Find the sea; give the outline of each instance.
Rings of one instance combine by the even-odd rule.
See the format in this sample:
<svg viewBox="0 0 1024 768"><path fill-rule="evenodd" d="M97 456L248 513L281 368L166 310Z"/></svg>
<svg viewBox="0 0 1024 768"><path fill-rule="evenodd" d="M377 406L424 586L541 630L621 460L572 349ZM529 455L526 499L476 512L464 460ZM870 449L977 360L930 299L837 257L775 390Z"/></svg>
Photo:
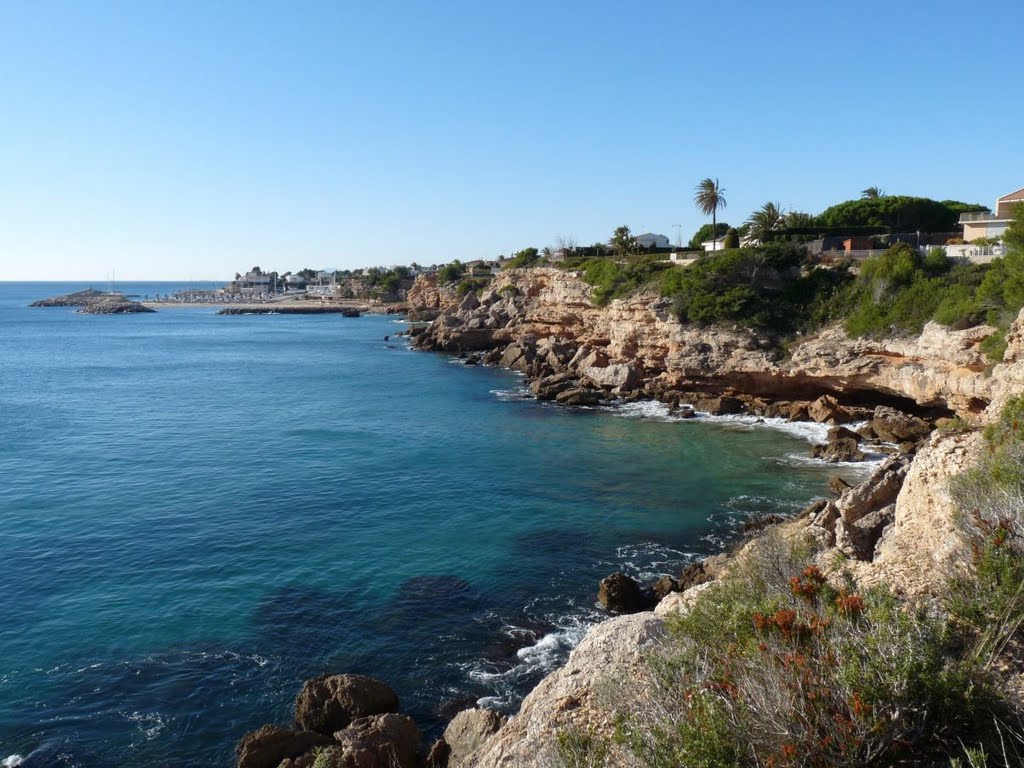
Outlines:
<svg viewBox="0 0 1024 768"><path fill-rule="evenodd" d="M811 443L824 437L824 427L742 417L677 419L655 402L572 409L530 399L520 375L503 369L467 366L447 355L411 350L400 333L406 325L396 316L216 316L216 307L170 308L149 315L81 316L71 308L28 308L30 301L89 287L84 283L0 283L0 766L230 767L238 738L265 723L287 724L303 680L324 673L361 673L383 679L398 691L403 710L431 737L460 709L479 704L514 712L522 697L605 616L596 604L598 581L616 570L650 580L720 550L738 537L745 522L767 513L791 514L824 492L835 467L808 459ZM141 298L188 288L187 283L119 283L118 289ZM842 466L850 480L871 467Z"/></svg>

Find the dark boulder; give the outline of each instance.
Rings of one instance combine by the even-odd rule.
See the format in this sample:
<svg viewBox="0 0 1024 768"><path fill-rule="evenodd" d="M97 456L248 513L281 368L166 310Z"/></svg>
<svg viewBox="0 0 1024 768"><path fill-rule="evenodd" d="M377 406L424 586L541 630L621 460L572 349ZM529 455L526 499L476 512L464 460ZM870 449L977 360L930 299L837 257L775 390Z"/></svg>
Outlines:
<svg viewBox="0 0 1024 768"><path fill-rule="evenodd" d="M702 397L697 399L693 404L696 410L714 415L725 415L742 413L744 409L744 404L740 399L729 396L720 396L716 397Z"/></svg>
<svg viewBox="0 0 1024 768"><path fill-rule="evenodd" d="M295 731L272 725L265 725L258 730L247 734L240 740L235 749L237 768L276 768L284 760L301 756L316 748L332 744L333 740L329 736L309 731Z"/></svg>
<svg viewBox="0 0 1024 768"><path fill-rule="evenodd" d="M676 579L666 575L656 580L652 586L651 590L658 601L661 600L673 591L677 591L679 585Z"/></svg>
<svg viewBox="0 0 1024 768"><path fill-rule="evenodd" d="M306 681L295 702L295 721L300 728L325 734L330 734L349 725L354 719L374 715L397 712L399 708L398 697L388 685L372 678L360 675L325 675Z"/></svg>
<svg viewBox="0 0 1024 768"><path fill-rule="evenodd" d="M575 387L561 392L555 397L555 401L561 404L572 406L593 406L599 404L602 399L602 394L594 390Z"/></svg>
<svg viewBox="0 0 1024 768"><path fill-rule="evenodd" d="M905 414L895 409L883 406L879 406L875 409L873 418L870 423L870 427L875 434L884 441L892 443L917 442L928 437L932 430L932 425L920 418Z"/></svg>
<svg viewBox="0 0 1024 768"><path fill-rule="evenodd" d="M679 591L684 591L689 588L710 581L713 577L709 573L703 560L689 564L681 573L677 581Z"/></svg>
<svg viewBox="0 0 1024 768"><path fill-rule="evenodd" d="M605 609L611 612L624 614L633 613L649 609L653 604L653 598L652 594L643 589L640 583L628 575L621 573L614 573L602 580L599 587L598 600Z"/></svg>
<svg viewBox="0 0 1024 768"><path fill-rule="evenodd" d="M578 378L570 372L563 372L554 375L534 380L530 384L530 389L539 400L553 400L561 393L571 389L578 388Z"/></svg>
<svg viewBox="0 0 1024 768"><path fill-rule="evenodd" d="M835 397L828 395L823 395L808 405L807 412L811 420L819 423L838 424L848 422L852 419L848 410L841 406Z"/></svg>
<svg viewBox="0 0 1024 768"><path fill-rule="evenodd" d="M811 452L811 456L831 463L846 462L856 462L864 460L865 454L860 450L856 438L842 437L834 441L813 446Z"/></svg>

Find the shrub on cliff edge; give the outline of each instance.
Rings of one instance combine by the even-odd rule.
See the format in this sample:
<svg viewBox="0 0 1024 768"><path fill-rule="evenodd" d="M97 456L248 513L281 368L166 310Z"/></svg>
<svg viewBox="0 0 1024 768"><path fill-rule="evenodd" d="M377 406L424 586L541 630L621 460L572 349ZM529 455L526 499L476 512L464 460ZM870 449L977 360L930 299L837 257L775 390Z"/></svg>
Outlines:
<svg viewBox="0 0 1024 768"><path fill-rule="evenodd" d="M983 710L983 688L975 681L971 665L960 660L953 634L942 615L904 605L883 589L864 592L832 587L804 553L778 538L766 540L743 567L703 594L689 614L668 619L669 638L653 659L646 694L623 705L619 715L619 741L644 767L663 768L670 766L841 766L894 765L908 759L936 758L960 752L957 737L976 741L976 718Z"/></svg>

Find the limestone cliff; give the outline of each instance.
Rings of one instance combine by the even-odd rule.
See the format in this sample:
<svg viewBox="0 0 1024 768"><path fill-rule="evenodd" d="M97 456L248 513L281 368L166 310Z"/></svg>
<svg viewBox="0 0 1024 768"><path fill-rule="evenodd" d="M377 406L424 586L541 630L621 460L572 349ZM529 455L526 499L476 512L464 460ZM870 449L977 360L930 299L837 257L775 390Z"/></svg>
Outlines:
<svg viewBox="0 0 1024 768"><path fill-rule="evenodd" d="M617 365L629 366L648 395L674 390L737 392L774 398L807 399L830 393L847 402L874 404L885 402L952 412L976 420L995 396L1020 385L1024 368L1024 313L1015 325L1006 363L991 371L978 344L995 330L985 325L957 332L930 322L918 338L880 340L850 339L837 326L792 345L787 356L772 341L742 327L698 327L681 325L672 313L669 300L645 292L599 307L591 301L592 289L574 273L552 268L505 271L481 297L470 294L460 299L438 287L430 279L420 278L409 294L414 312L437 320L415 340L420 347L456 352L504 348L513 343L528 348L557 343L565 349L565 360L536 371L538 375L557 373L579 352L596 369Z"/></svg>

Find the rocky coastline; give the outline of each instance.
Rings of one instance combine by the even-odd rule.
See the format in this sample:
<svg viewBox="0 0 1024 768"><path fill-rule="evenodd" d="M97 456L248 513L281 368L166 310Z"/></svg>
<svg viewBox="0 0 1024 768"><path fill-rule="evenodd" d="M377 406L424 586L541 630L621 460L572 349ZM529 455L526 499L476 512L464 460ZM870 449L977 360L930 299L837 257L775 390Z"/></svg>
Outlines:
<svg viewBox="0 0 1024 768"><path fill-rule="evenodd" d="M631 681L646 663L646 655L664 634L667 617L688 611L706 590L771 536L809 536L818 543L821 570L834 573L837 561L860 588L880 583L910 599L934 597L966 560L969 545L957 528L946 482L970 465L982 447L978 426L988 422L1011 395L1024 392L1024 311L1013 325L1006 354L999 365L987 365L977 345L995 330L984 326L956 332L930 323L918 338L874 341L847 338L840 329L829 329L784 351L776 343L739 328L685 328L672 318L669 306L655 296L640 295L599 308L590 301L590 289L573 274L552 269L512 270L481 295L463 295L421 277L409 293L412 346L457 355L468 364L498 365L525 373L533 397L574 407L651 398L662 402L683 419L707 413L812 421L829 426L828 439L812 452L824 461L844 462L862 460L867 452L889 454L865 481L853 486L836 477L829 497L816 500L793 519L769 516L749 524L746 537L731 549L648 585L617 572L596 585L598 599L612 617L592 628L563 667L545 677L511 718L485 709L464 710L451 721L442 738L427 746L413 722L398 714L397 696L380 711L338 704L339 693L311 695L307 689L347 690L346 675L308 681L297 701L294 726L290 730L267 726L241 740L238 750L240 768L313 766L324 749L331 765L452 768L553 765L559 733L570 727L608 738L615 732L614 717L602 688L612 679ZM301 711L312 706L327 724L317 729ZM339 720L323 714L345 710Z"/></svg>

